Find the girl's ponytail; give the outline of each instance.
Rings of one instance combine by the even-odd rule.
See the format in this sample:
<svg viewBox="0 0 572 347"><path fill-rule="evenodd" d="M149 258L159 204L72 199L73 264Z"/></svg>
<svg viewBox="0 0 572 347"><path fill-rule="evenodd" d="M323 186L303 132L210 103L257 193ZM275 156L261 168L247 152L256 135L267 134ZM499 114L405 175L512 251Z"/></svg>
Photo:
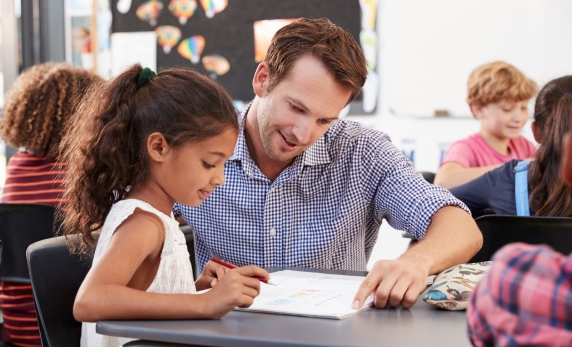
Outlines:
<svg viewBox="0 0 572 347"><path fill-rule="evenodd" d="M160 132L173 149L187 141L199 141L219 134L229 127L238 130L238 121L231 98L223 88L208 78L192 70L180 69L165 69L155 76L153 72L137 64L128 69L116 78L91 91L78 108L71 121L61 148L63 161L70 165L65 178L66 192L64 196L67 211L63 217L63 235L82 234L82 243L68 243L73 252L86 254L96 245L92 232L100 230L113 204L125 198L130 190L145 182L149 174L146 140L151 133Z"/></svg>
<svg viewBox="0 0 572 347"><path fill-rule="evenodd" d="M124 197L128 193L129 185L138 174L137 165L139 152L133 125L133 116L136 106L137 80L142 70L141 65L137 64L125 71L112 81L88 94L71 119L61 148L63 161L69 163L69 171L65 178L66 193L64 197L66 213L63 217L62 227L65 235L80 233L84 236L81 244L69 243L73 251L84 254L94 247L95 240L91 233L100 229L113 204Z"/></svg>

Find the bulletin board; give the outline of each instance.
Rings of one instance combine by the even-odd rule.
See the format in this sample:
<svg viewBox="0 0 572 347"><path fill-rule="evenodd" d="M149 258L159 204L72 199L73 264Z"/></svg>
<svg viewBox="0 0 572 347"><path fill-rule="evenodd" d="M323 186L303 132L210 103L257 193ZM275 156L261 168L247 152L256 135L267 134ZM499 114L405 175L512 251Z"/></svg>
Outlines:
<svg viewBox="0 0 572 347"><path fill-rule="evenodd" d="M258 21L286 19L327 17L335 24L345 29L361 44L367 59L371 78L368 77L368 91L360 93L349 109L349 114L375 114L379 92L379 82L377 68L377 0L178 0L112 0L112 33L147 32L154 31L157 35L157 68L180 67L189 67L202 72L221 83L235 100L246 102L253 100L252 79L258 63L255 59L255 25Z"/></svg>

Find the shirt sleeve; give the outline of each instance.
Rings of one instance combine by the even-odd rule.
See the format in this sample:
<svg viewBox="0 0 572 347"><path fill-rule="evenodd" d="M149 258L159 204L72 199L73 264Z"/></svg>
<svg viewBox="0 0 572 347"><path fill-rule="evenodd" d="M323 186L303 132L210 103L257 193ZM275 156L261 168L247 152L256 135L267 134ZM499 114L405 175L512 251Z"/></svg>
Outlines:
<svg viewBox="0 0 572 347"><path fill-rule="evenodd" d="M536 246L519 243L506 246L497 252L493 258L493 265L483 280L476 286L467 309L467 317L469 336L475 346L520 345L538 346L543 345L554 345L554 341L559 341L560 346L570 345L572 341L572 333L569 329L572 324L572 301L568 299L572 294L572 258L554 251L548 245Z"/></svg>
<svg viewBox="0 0 572 347"><path fill-rule="evenodd" d="M441 166L447 163L457 163L465 168L476 167L476 160L474 152L470 146L466 143L462 141L457 141L451 145L444 159L441 164Z"/></svg>
<svg viewBox="0 0 572 347"><path fill-rule="evenodd" d="M390 141L386 134L379 133L376 137L372 137L365 145L362 160L362 180L368 192L366 198L373 202L374 213L379 222L385 218L392 227L399 230L407 231L419 239L423 238L428 227L435 213L444 206L457 206L469 212L466 206L448 191L429 183L418 173L414 171L412 164Z"/></svg>

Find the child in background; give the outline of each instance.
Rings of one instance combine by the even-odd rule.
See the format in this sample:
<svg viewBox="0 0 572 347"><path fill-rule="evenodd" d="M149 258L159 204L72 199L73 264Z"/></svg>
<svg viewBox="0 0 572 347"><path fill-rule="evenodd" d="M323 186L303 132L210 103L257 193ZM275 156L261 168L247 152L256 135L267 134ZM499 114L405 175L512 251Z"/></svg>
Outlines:
<svg viewBox="0 0 572 347"><path fill-rule="evenodd" d="M60 176L66 171L67 166L58 159L57 150L62 134L62 129L72 113L75 104L92 84L100 82L100 78L86 70L63 64L46 63L31 67L20 75L7 96L5 112L0 129L2 140L10 145L21 149L8 160L7 174L2 196L2 203L29 203L56 206L61 202L64 190ZM17 346L41 346L40 336L31 286L26 284L7 282L0 282L0 308L5 321L1 336L4 341Z"/></svg>
<svg viewBox="0 0 572 347"><path fill-rule="evenodd" d="M486 275L476 286L467 309L468 336L475 347L495 346L544 346L565 347L572 346L571 314L572 308L572 255L558 253L546 245L531 245L518 243L507 245L494 254L492 266ZM553 165L546 166L552 171L552 179L559 181L551 183L558 188L565 187L566 204L570 204L570 193L572 189L572 145L570 127L572 123L572 76L567 76L548 83L551 89L548 94L555 99L549 101L563 118L557 120L566 123L568 140L561 141L563 137L558 134L560 139L553 148L546 148L546 151L557 150L561 156L561 181L557 176ZM543 150L542 145L539 151L539 157ZM552 195L552 190L545 193ZM538 165L544 167L546 162Z"/></svg>
<svg viewBox="0 0 572 347"><path fill-rule="evenodd" d="M572 76L565 76L551 81L545 85L539 93L535 103L534 118L532 125L533 134L540 146L535 156L526 169L522 161L512 160L466 184L450 189L451 193L466 204L474 216L483 215L487 211L505 215L527 215L565 217L572 217L572 187L565 185L560 178L561 164L563 158L562 151L564 138L572 129L571 119L572 111ZM515 191L516 171L524 171L526 192L519 190L521 197L518 205ZM522 167L517 169L519 163ZM521 209L516 207L520 205Z"/></svg>
<svg viewBox="0 0 572 347"><path fill-rule="evenodd" d="M270 278L266 271L254 265L230 270L212 262L208 263L200 277L194 282L185 238L171 212L176 201L195 207L215 192L215 188L224 183L224 164L233 152L237 140L238 122L231 99L221 87L208 78L190 70L168 69L156 75L150 70L134 65L93 93L81 104L64 139L64 158L70 165L65 180L68 211L63 218L63 228L73 252L85 254L96 245L94 233L100 231L92 267L78 291L74 306L74 316L78 321L91 322L106 319L186 319L205 318L218 319L234 308L250 306L260 290L260 281L252 276ZM125 343L125 339L96 334L95 323L83 323L81 346L116 346ZM83 242L74 243L69 236L78 235ZM193 293L213 287L203 295Z"/></svg>
<svg viewBox="0 0 572 347"><path fill-rule="evenodd" d="M475 69L469 76L467 101L475 118L482 122L479 133L474 134L465 139L455 142L448 151L435 178L435 184L448 189L468 182L474 179L512 159L522 159L531 158L536 152L535 145L520 135L522 128L528 120L528 102L536 94L536 84L513 66L503 62L498 61L483 65Z"/></svg>

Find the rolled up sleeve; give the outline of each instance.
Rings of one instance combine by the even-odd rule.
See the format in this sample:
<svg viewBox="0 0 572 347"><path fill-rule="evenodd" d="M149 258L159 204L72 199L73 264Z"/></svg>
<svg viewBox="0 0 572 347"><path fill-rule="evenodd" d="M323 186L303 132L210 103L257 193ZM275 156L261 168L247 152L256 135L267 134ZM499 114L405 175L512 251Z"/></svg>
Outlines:
<svg viewBox="0 0 572 347"><path fill-rule="evenodd" d="M418 173L414 170L411 162L390 142L386 135L385 140L376 142L369 147L366 156L368 160L363 162L367 172L366 185L375 189L374 196L374 212L379 221L385 218L394 229L409 231L416 239L422 239L433 217L438 210L446 206L456 206L470 213L468 208L448 191L442 188L429 183Z"/></svg>

